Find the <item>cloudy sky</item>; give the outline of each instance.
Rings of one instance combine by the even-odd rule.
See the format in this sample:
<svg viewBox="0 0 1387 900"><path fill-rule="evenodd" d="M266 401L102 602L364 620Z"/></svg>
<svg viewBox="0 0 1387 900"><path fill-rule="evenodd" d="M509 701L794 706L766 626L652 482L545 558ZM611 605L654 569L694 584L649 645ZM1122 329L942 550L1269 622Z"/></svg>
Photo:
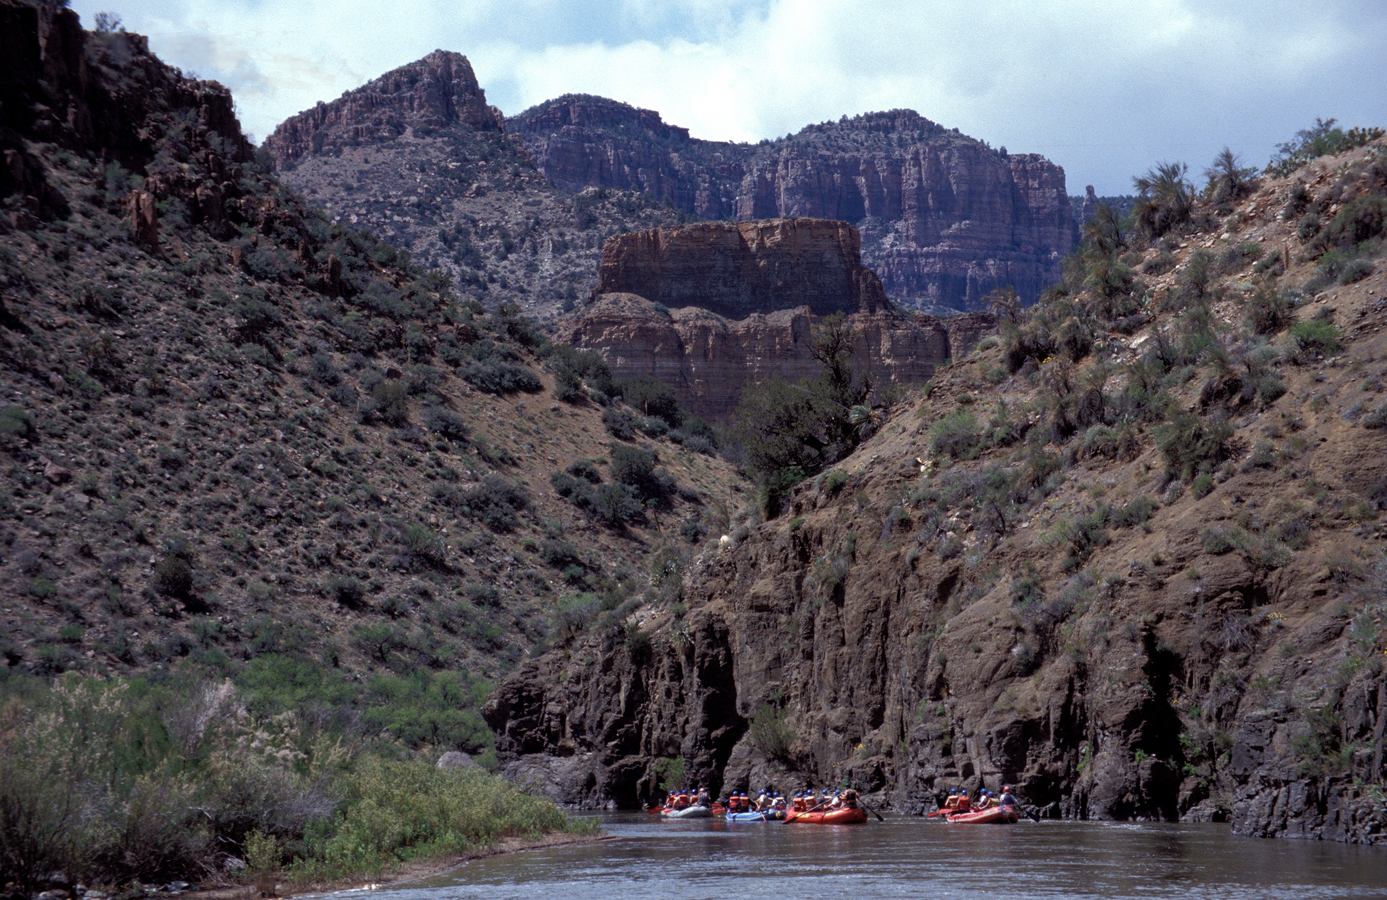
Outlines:
<svg viewBox="0 0 1387 900"><path fill-rule="evenodd" d="M901 106L1012 152L1037 152L1064 166L1071 195L1092 183L1100 195L1131 193L1131 178L1160 161L1186 161L1197 176L1226 144L1251 165L1265 165L1277 146L1319 118L1337 118L1342 125L1387 125L1387 4L1379 0L735 0L373 0L72 0L88 28L100 10L119 15L126 29L149 35L152 49L166 62L231 87L244 128L258 141L286 117L441 48L467 55L490 102L510 115L564 93L592 93L649 108L700 138L747 141L784 136L808 124Z"/></svg>

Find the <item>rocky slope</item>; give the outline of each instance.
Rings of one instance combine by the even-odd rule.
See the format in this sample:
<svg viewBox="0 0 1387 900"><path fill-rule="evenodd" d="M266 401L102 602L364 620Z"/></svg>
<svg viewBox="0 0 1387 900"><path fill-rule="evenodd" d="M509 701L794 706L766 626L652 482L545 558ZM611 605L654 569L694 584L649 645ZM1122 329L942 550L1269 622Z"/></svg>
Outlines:
<svg viewBox="0 0 1387 900"><path fill-rule="evenodd" d="M797 134L753 146L695 140L685 130L665 124L656 113L600 98L572 95L542 104L509 120L508 128L524 139L541 171L558 186L574 191L593 185L644 192L672 203L678 209L703 218L747 220L799 216L844 220L861 228L865 263L880 275L888 293L906 305L981 310L990 291L1010 285L1028 303L1059 278L1059 262L1073 247L1075 226L1062 170L1038 155L1009 155L936 124L909 110L896 110L807 127Z"/></svg>
<svg viewBox="0 0 1387 900"><path fill-rule="evenodd" d="M1387 278L1380 211L1387 195L1387 150L1380 141L1363 149L1316 161L1284 178L1264 178L1230 216L1199 213L1182 232L1145 242L1126 235L1103 262L1132 277L1111 296L1079 288L1009 322L970 357L945 368L849 459L797 489L779 519L742 525L688 570L681 603L641 618L654 640L631 648L614 633L593 635L530 661L498 689L484 713L497 734L505 768L572 803L633 805L651 800L676 775L723 790L850 781L903 812L930 810L947 788L1020 784L1023 797L1052 817L1226 820L1240 833L1375 842L1387 840L1383 733L1387 717L1386 400Z"/></svg>
<svg viewBox="0 0 1387 900"><path fill-rule="evenodd" d="M645 556L658 550L677 563L702 532L721 527L719 509L736 506L734 471L714 456L642 434L614 442L581 384L557 396L546 341L512 309L488 313L453 296L445 277L410 266L396 249L307 207L253 157L223 86L185 78L153 57L138 34L84 32L74 12L15 0L0 0L0 94L0 388L1 677L166 672L179 679L263 677L249 692L262 700L281 690L351 729L390 733L411 746L477 750L490 740L472 710L487 683L557 631L638 603L650 582ZM606 518L557 494L550 477L578 464L585 485L613 503ZM432 86L415 112L424 118L458 110L466 99ZM638 500L616 476L619 458L651 480ZM408 711L423 692L434 695L427 717Z"/></svg>
<svg viewBox="0 0 1387 900"><path fill-rule="evenodd" d="M956 332L934 317L904 312L888 302L878 278L861 264L857 230L843 223L809 218L738 223L698 224L613 237L605 243L598 285L589 301L559 327L557 340L602 353L614 372L626 377L650 376L673 387L682 406L715 421L729 420L745 387L777 373L792 381L815 374L820 364L813 358L810 336L814 322L834 313L846 314L856 336L855 365L879 386L923 384L940 364L974 346L987 326L986 317L960 317Z"/></svg>

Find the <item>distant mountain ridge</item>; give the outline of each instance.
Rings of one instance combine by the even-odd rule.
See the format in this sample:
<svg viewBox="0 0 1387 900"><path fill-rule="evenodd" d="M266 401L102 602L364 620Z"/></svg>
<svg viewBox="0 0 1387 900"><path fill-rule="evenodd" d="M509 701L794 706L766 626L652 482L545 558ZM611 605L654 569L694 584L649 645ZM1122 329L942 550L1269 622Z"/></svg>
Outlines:
<svg viewBox="0 0 1387 900"><path fill-rule="evenodd" d="M1060 261L1074 248L1077 230L1062 168L1035 154L1008 154L908 110L890 110L809 126L794 135L753 145L699 140L654 112L600 97L570 93L505 120L503 131L463 55L438 51L282 123L264 144L284 168L299 167L285 179L306 188L298 174L306 164L372 146L401 156L390 163L398 172L419 168L406 151L412 141L435 139L445 128L466 136L469 144L423 163L425 176L488 161L488 191L516 190L519 205L535 198L532 173L565 192L618 191L644 195L650 207L668 204L664 222L644 222L641 228L673 223L677 216L743 220L800 217L837 219L851 223L863 233L863 262L880 275L888 295L910 307L981 310L992 290L1011 286L1028 303L1060 278ZM361 221L423 258L465 274L449 261L438 237L467 212L437 210L432 216L396 209L371 213L380 222ZM520 278L531 293L544 287L517 270L507 273L507 285ZM551 227L592 225L592 217L576 213ZM349 215L358 202L344 187L337 213ZM593 285L574 274L575 290L585 294ZM594 263L600 241L584 248ZM444 98L460 113L451 119Z"/></svg>

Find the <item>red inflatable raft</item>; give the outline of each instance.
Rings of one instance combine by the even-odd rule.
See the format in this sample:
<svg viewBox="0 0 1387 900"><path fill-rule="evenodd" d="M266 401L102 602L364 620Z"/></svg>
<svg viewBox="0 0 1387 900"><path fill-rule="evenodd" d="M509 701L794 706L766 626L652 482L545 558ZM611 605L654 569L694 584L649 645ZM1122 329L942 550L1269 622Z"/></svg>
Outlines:
<svg viewBox="0 0 1387 900"><path fill-rule="evenodd" d="M788 812L784 821L788 824L793 822L811 824L862 824L867 822L867 814L865 809L858 807L856 808L844 808L807 812L792 811Z"/></svg>
<svg viewBox="0 0 1387 900"><path fill-rule="evenodd" d="M961 813L950 814L945 817L950 823L973 824L986 824L993 823L1002 824L1015 823L1020 819L1017 810L1011 807L999 807L1001 806Z"/></svg>

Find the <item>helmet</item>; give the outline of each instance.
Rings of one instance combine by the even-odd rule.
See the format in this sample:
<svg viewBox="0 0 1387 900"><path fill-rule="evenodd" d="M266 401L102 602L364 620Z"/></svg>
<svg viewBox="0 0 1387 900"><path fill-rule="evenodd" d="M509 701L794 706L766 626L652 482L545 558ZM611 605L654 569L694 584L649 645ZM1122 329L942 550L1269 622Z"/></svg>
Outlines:
<svg viewBox="0 0 1387 900"><path fill-rule="evenodd" d="M968 796L969 792L965 789L963 789L959 792L961 796Z"/></svg>
<svg viewBox="0 0 1387 900"><path fill-rule="evenodd" d="M949 792L949 796L953 796L958 794L958 790L956 789L950 789Z"/></svg>
<svg viewBox="0 0 1387 900"><path fill-rule="evenodd" d="M1011 786L1007 785L1003 785L1001 789L1003 793L1007 793L1011 791Z"/></svg>

